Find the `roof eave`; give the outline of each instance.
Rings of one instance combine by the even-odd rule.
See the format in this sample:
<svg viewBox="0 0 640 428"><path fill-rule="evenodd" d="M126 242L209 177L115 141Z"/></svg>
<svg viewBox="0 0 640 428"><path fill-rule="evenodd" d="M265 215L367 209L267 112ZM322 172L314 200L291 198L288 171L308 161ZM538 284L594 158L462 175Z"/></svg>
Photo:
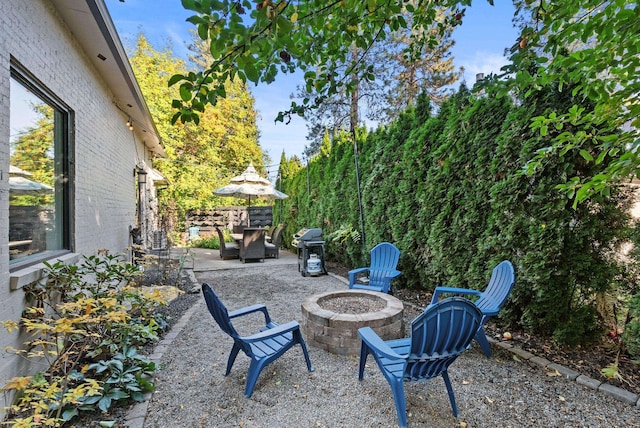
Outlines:
<svg viewBox="0 0 640 428"><path fill-rule="evenodd" d="M102 78L110 89L114 97L113 102L123 113L126 120L130 118L134 129L145 145L155 156L164 157L165 153L157 129L143 95L134 74L125 51L106 6L104 0L51 0L53 4Z"/></svg>

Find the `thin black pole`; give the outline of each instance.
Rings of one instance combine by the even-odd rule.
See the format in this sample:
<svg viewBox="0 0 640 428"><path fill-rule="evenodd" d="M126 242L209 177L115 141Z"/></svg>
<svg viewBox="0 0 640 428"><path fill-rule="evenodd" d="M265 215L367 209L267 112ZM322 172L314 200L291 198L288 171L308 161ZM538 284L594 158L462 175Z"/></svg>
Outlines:
<svg viewBox="0 0 640 428"><path fill-rule="evenodd" d="M358 200L361 234L362 254L365 259L367 254L366 247L365 224L364 218L359 168L358 151L356 130L359 122L359 77L357 73L352 75L353 91L351 95L350 112L350 129L353 140L354 148L354 155L356 178ZM352 45L351 50L353 65L357 67L358 59L358 48Z"/></svg>
<svg viewBox="0 0 640 428"><path fill-rule="evenodd" d="M307 186L308 196L310 196L310 181L309 164L309 160L307 157L306 162L307 182Z"/></svg>
<svg viewBox="0 0 640 428"><path fill-rule="evenodd" d="M363 209L362 200L359 166L357 141L355 128L353 127L351 128L354 145L354 153L355 167L356 177L357 191L359 211L361 234L361 238L362 252L363 256L367 254L366 248L365 225Z"/></svg>
<svg viewBox="0 0 640 428"><path fill-rule="evenodd" d="M279 219L278 217L279 223L282 223L282 206L283 202L281 198L279 201ZM282 191L282 178L280 174L278 174L277 179L279 190Z"/></svg>

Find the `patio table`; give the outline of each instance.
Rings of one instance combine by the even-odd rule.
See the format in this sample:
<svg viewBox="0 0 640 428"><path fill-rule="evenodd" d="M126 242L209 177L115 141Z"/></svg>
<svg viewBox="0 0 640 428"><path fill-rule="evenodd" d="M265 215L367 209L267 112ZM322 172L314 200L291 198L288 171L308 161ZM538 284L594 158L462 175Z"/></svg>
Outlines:
<svg viewBox="0 0 640 428"><path fill-rule="evenodd" d="M243 233L231 233L230 235L239 245L243 238ZM265 235L265 240L267 240L266 236Z"/></svg>

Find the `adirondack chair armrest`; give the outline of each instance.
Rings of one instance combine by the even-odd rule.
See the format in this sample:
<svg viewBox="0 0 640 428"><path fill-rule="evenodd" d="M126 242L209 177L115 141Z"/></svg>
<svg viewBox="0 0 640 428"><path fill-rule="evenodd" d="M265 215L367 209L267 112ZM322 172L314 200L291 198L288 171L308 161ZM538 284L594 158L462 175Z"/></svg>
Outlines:
<svg viewBox="0 0 640 428"><path fill-rule="evenodd" d="M299 329L299 325L297 321L291 321L284 324L278 325L274 324L275 326L274 328L270 328L260 332L247 337L243 337L242 340L248 343L259 341L272 337L281 335Z"/></svg>
<svg viewBox="0 0 640 428"><path fill-rule="evenodd" d="M265 319L265 324L272 323L267 309L264 304L257 304L238 309L228 313L230 319L246 315L257 312L263 312Z"/></svg>
<svg viewBox="0 0 640 428"><path fill-rule="evenodd" d="M355 284L357 280L358 274L366 272L369 272L370 268L368 267L364 267L360 268L354 269L348 272L349 277L349 281L350 287L354 284Z"/></svg>
<svg viewBox="0 0 640 428"><path fill-rule="evenodd" d="M368 267L361 267L363 268L359 268L348 271L349 276L353 275L357 275L357 274L369 271L370 268Z"/></svg>
<svg viewBox="0 0 640 428"><path fill-rule="evenodd" d="M448 294L469 295L473 295L478 297L482 296L482 292L477 290L460 288L440 286L435 288L432 298L431 304L435 304L438 301L440 294Z"/></svg>
<svg viewBox="0 0 640 428"><path fill-rule="evenodd" d="M363 342L373 350L375 354L381 356L391 359L406 360L406 356L400 355L395 352L376 334L374 330L369 327L363 327L358 330L358 333Z"/></svg>
<svg viewBox="0 0 640 428"><path fill-rule="evenodd" d="M394 271L390 271L390 272L387 276L387 277L392 279L398 277L403 272L396 270L392 270Z"/></svg>

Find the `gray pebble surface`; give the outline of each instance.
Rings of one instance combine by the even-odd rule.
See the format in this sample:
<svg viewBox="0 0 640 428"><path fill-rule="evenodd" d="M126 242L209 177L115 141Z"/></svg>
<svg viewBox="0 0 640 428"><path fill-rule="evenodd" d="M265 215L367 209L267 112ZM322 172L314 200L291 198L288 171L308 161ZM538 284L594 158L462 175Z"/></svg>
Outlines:
<svg viewBox="0 0 640 428"><path fill-rule="evenodd" d="M207 310L203 298L196 302L190 319L162 355L156 378L156 389L149 403L144 428L213 427L275 428L285 427L397 427L397 416L390 387L370 356L363 381L358 381L358 358L333 354L307 345L315 372L307 372L301 348L297 345L262 371L251 399L243 396L249 360L241 351L228 377L223 376L233 341L220 330ZM488 360L476 345L455 361L449 370L459 411L458 419L453 416L444 383L440 377L419 383L404 383L409 427L640 427L640 407L624 403L528 362L515 359L511 352L494 347L494 356ZM265 304L273 320L282 323L293 320L301 321L301 304L308 296L327 291L347 289L345 283L330 275L303 278L296 270L296 266L284 265L241 270L199 272L197 279L212 286L230 311L254 304ZM251 334L260 328L261 316L248 316L233 322L240 334ZM408 321L417 314L413 308L407 308L405 317Z"/></svg>

